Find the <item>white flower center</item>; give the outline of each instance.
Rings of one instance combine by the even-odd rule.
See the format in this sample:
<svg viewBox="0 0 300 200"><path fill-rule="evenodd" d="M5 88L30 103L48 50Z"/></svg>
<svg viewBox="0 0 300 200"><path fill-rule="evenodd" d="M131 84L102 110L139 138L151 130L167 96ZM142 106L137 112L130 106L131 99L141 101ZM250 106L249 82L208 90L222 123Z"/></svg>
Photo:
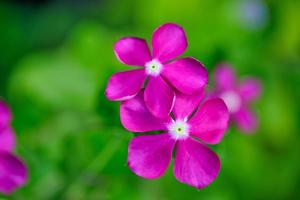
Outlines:
<svg viewBox="0 0 300 200"><path fill-rule="evenodd" d="M188 137L189 135L189 126L186 122L186 120L180 120L182 119L178 120L177 120L170 123L168 127L169 133L173 139L184 139Z"/></svg>
<svg viewBox="0 0 300 200"><path fill-rule="evenodd" d="M159 75L161 71L163 66L158 60L154 59L150 61L145 64L146 72L148 75L157 76Z"/></svg>
<svg viewBox="0 0 300 200"><path fill-rule="evenodd" d="M227 91L223 93L220 96L224 101L229 111L229 112L233 113L239 110L241 106L241 99L239 95L240 94L238 94L234 91Z"/></svg>

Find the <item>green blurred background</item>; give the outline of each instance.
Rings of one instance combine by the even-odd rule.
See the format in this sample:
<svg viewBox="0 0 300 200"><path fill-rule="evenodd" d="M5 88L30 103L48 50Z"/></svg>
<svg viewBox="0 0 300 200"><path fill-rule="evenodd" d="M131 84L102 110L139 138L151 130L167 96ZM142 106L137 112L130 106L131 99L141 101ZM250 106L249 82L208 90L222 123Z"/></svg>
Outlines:
<svg viewBox="0 0 300 200"><path fill-rule="evenodd" d="M162 199L300 199L300 105L300 1L220 0L95 0L0 0L0 94L12 107L14 118L13 124L18 138L17 152L27 162L30 172L30 179L27 185L9 197L0 196L0 199L48 200L141 199L145 200ZM185 28L188 37L189 47L185 54L201 60L212 74L215 64L221 61L226 61L232 64L240 76L249 75L257 76L263 83L263 96L253 106L261 123L255 135L246 135L241 133L233 126L220 144L212 148L221 156L222 168L219 177L208 187L200 191L180 183L174 178L171 166L162 178L155 180L142 179L134 175L126 166L127 146L132 134L123 129L119 121L119 103L106 100L104 93L107 80L112 73L128 69L117 61L113 53L112 44L123 36L132 35L146 38L150 40L152 32L157 26L167 22L177 23Z"/></svg>

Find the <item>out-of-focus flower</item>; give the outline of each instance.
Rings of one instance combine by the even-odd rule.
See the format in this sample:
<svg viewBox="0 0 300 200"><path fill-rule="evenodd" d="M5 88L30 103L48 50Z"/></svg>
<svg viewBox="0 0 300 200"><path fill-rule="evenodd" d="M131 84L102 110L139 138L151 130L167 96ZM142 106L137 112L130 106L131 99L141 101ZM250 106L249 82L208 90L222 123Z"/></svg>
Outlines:
<svg viewBox="0 0 300 200"><path fill-rule="evenodd" d="M264 27L267 22L268 18L268 10L266 4L261 0L243 0L238 2L238 9L236 9L238 12L238 19L239 19L242 26L251 29L259 29L263 27Z"/></svg>
<svg viewBox="0 0 300 200"><path fill-rule="evenodd" d="M10 126L11 118L11 113L9 107L0 99L0 193L9 194L25 184L27 180L27 170L25 165L18 157L13 154L13 151L15 147L15 137L12 129Z"/></svg>
<svg viewBox="0 0 300 200"><path fill-rule="evenodd" d="M117 73L111 76L106 89L106 95L109 100L127 100L136 96L143 86L146 79L147 81L145 88L144 97L145 103L147 107L154 116L161 118L167 117L171 111L175 100L175 89L185 94L190 95L199 92L207 83L207 71L201 63L195 59L189 57L171 61L183 53L187 47L187 41L184 29L175 24L168 23L161 26L154 31L152 38L152 55L145 40L140 38L130 37L126 37L121 39L115 44L114 49L116 55L120 62L127 65L140 66L144 68L136 69Z"/></svg>
<svg viewBox="0 0 300 200"><path fill-rule="evenodd" d="M213 98L218 97L222 98L226 104L231 115L231 119L236 123L240 130L246 133L251 133L255 131L257 127L257 119L254 113L251 112L249 108L249 103L255 100L260 96L261 92L261 83L257 79L253 78L246 78L239 84L234 72L234 71L229 65L225 64L220 64L217 68L214 75L215 83L215 87L213 91L209 94L209 98Z"/></svg>
<svg viewBox="0 0 300 200"><path fill-rule="evenodd" d="M9 126L12 118L10 110L3 100L0 99L0 130L5 127Z"/></svg>
<svg viewBox="0 0 300 200"><path fill-rule="evenodd" d="M129 145L128 152L128 164L131 170L139 176L151 179L158 178L164 174L171 160L173 151L176 145L176 154L174 164L174 176L181 182L198 188L202 188L210 184L216 178L219 173L220 167L220 161L218 157L206 144L216 144L220 142L228 125L229 115L226 105L220 98L208 100L201 105L197 111L196 110L204 95L204 89L196 95L184 95L181 93L176 93L176 100L171 115L164 119L157 118L150 113L145 104L144 99L144 92L142 91L132 99L122 102L120 110L121 122L126 129L133 132L138 132L161 131L161 133L157 134L137 136L132 139Z"/></svg>

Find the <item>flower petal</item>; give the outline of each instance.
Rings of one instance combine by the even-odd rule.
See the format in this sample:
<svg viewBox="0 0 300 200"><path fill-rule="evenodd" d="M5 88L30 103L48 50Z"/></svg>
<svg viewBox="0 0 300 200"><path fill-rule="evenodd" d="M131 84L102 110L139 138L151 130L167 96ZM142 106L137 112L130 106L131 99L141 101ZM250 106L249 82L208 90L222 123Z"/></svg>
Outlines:
<svg viewBox="0 0 300 200"><path fill-rule="evenodd" d="M122 125L128 130L134 132L145 132L159 130L166 130L166 124L168 124L168 120L170 120L170 118L163 120L157 118L152 115L147 108L143 99L144 95L143 91L141 91L138 95L131 99L126 101L122 102L120 108L120 116Z"/></svg>
<svg viewBox="0 0 300 200"><path fill-rule="evenodd" d="M153 57L157 59L161 62L165 62L177 57L183 53L187 47L187 42L186 35L183 28L175 24L169 23L168 23L159 27L155 30L153 34L152 39Z"/></svg>
<svg viewBox="0 0 300 200"><path fill-rule="evenodd" d="M229 114L228 110L223 100L217 98L215 99L211 99L206 101L199 109L189 122L191 126L190 128L191 134L197 137L203 141L209 144L216 144L220 142L228 126Z"/></svg>
<svg viewBox="0 0 300 200"><path fill-rule="evenodd" d="M12 129L8 127L5 127L0 129L0 151L7 151L12 152L15 147L15 136Z"/></svg>
<svg viewBox="0 0 300 200"><path fill-rule="evenodd" d="M190 116L196 109L197 107L200 103L204 96L205 92L204 88L200 91L192 95L186 95L179 92L176 92L176 98L174 106L172 111L176 119L183 119Z"/></svg>
<svg viewBox="0 0 300 200"><path fill-rule="evenodd" d="M246 133L254 133L257 128L257 123L258 125L257 119L254 113L251 112L248 108L244 107L242 107L239 111L232 116L234 120L235 121L236 121L238 128L245 132Z"/></svg>
<svg viewBox="0 0 300 200"><path fill-rule="evenodd" d="M185 58L184 58L176 60L170 63L165 65L162 72L163 77L165 77L171 84L172 85L181 92L185 94L192 94L196 92L198 92L207 84L208 80L208 73L204 66L198 61L196 59L189 57Z"/></svg>
<svg viewBox="0 0 300 200"><path fill-rule="evenodd" d="M221 65L218 65L214 75L215 75L215 80L217 89L226 90L231 89L235 87L235 84L236 80L234 70L228 65L224 64L219 64Z"/></svg>
<svg viewBox="0 0 300 200"><path fill-rule="evenodd" d="M215 180L219 173L220 169L220 161L217 155L205 145L198 142L191 138L186 139L178 141L176 149L176 154L174 164L174 174L177 180L181 182L195 187L199 189L207 186L214 180Z"/></svg>
<svg viewBox="0 0 300 200"><path fill-rule="evenodd" d="M145 80L146 76L144 69L135 69L137 70L132 70L121 72L116 73L111 76L108 82L105 93L106 97L110 100L118 101L127 100L133 97L140 91L143 84Z"/></svg>
<svg viewBox="0 0 300 200"><path fill-rule="evenodd" d="M14 191L19 187L25 184L27 180L27 171L26 167L22 161L20 159L13 155L9 153L4 151L0 151L0 192L3 193L8 194Z"/></svg>
<svg viewBox="0 0 300 200"><path fill-rule="evenodd" d="M12 117L10 109L4 101L0 99L0 128L4 126L10 125L9 124L11 121Z"/></svg>
<svg viewBox="0 0 300 200"><path fill-rule="evenodd" d="M128 165L133 172L139 176L146 178L153 179L162 176L165 172L169 164L172 157L172 151L174 147L176 141L171 138L167 132L162 134L152 135L146 135L134 137L131 141L129 145L128 152Z"/></svg>
<svg viewBox="0 0 300 200"><path fill-rule="evenodd" d="M260 81L257 80L253 78L248 78L243 81L240 86L239 89L240 94L243 100L248 101L256 100L260 95L261 93L261 85Z"/></svg>
<svg viewBox="0 0 300 200"><path fill-rule="evenodd" d="M115 54L121 63L129 65L140 66L144 66L146 62L150 61L151 59L151 55L147 43L144 39L132 37L124 37L116 42L114 46L114 50Z"/></svg>
<svg viewBox="0 0 300 200"><path fill-rule="evenodd" d="M146 86L144 97L145 102L147 107L154 116L160 118L167 118L172 109L174 105L175 100L175 96L174 92L170 86L159 76L155 77L150 77L148 84Z"/></svg>

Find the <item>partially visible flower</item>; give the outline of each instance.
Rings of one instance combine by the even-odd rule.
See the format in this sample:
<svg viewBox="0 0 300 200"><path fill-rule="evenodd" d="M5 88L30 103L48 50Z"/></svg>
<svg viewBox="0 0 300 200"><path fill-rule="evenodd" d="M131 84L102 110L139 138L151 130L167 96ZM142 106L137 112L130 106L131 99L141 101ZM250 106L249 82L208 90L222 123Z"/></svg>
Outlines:
<svg viewBox="0 0 300 200"><path fill-rule="evenodd" d="M117 73L112 76L109 81L105 93L108 99L122 101L130 99L137 95L143 86L146 80L144 99L147 107L154 116L161 118L166 117L171 111L175 101L175 89L185 94L190 95L199 92L207 83L208 76L207 71L201 63L195 59L188 57L171 61L183 53L187 47L187 41L184 29L175 24L168 23L161 26L154 31L152 38L152 54L151 54L146 41L144 39L132 37L125 37L116 42L114 49L116 55L120 62L127 65L138 66L143 67L136 69Z"/></svg>
<svg viewBox="0 0 300 200"><path fill-rule="evenodd" d="M12 118L10 110L6 104L0 99L0 129L9 126Z"/></svg>
<svg viewBox="0 0 300 200"><path fill-rule="evenodd" d="M176 152L174 164L174 174L177 180L200 189L210 184L216 178L219 173L220 167L220 161L218 157L206 144L216 144L220 142L228 125L229 114L225 104L222 99L212 99L205 102L196 110L204 94L204 90L198 94L188 96L181 93L177 93L174 107L172 111L173 118L170 116L164 119L157 118L150 113L145 104L143 91L133 98L122 102L120 110L121 122L126 129L133 132L138 132L161 131L161 133L157 134L137 136L132 139L129 145L128 152L128 165L133 172L139 176L151 179L158 178L164 174L172 158L172 153L176 146Z"/></svg>
<svg viewBox="0 0 300 200"><path fill-rule="evenodd" d="M226 104L231 115L231 120L233 120L242 131L247 133L251 133L255 131L257 127L257 119L254 113L250 112L249 104L260 96L261 92L261 83L257 79L253 78L247 78L239 83L235 75L234 71L229 65L225 64L220 64L217 68L214 75L215 83L215 87L209 96L214 98L219 97L223 99Z"/></svg>
<svg viewBox="0 0 300 200"><path fill-rule="evenodd" d="M268 18L268 10L266 5L264 1L262 0L243 0L238 2L238 9L235 9L239 11L238 15L241 25L247 28L252 29L259 29L265 26L267 22Z"/></svg>
<svg viewBox="0 0 300 200"><path fill-rule="evenodd" d="M11 117L11 113L9 107L0 99L0 193L9 194L25 184L27 180L27 170L25 165L18 157L13 154L13 151L15 147L15 137L12 128L10 127Z"/></svg>

